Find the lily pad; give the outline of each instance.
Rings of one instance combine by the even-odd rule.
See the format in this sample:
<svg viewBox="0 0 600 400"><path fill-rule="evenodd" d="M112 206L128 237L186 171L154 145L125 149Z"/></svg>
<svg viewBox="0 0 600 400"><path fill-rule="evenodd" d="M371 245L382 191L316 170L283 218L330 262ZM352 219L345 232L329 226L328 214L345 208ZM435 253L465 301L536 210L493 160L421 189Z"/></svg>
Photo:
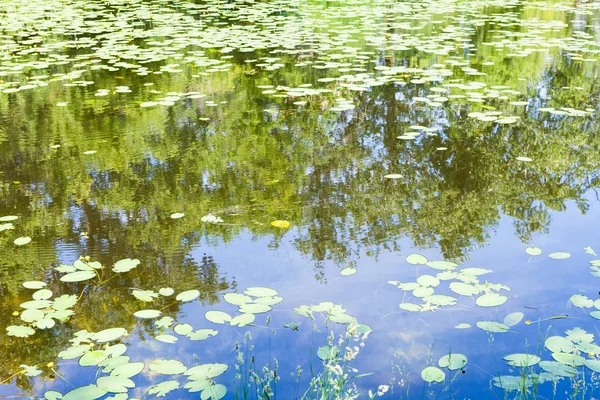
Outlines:
<svg viewBox="0 0 600 400"><path fill-rule="evenodd" d="M149 319L156 318L162 315L162 312L157 310L149 309L144 309L146 310L141 310L134 313L133 315L138 318L143 319Z"/></svg>
<svg viewBox="0 0 600 400"><path fill-rule="evenodd" d="M194 290L190 290L179 293L176 297L176 300L183 302L188 302L194 300L200 296L200 292L198 290L192 289Z"/></svg>
<svg viewBox="0 0 600 400"><path fill-rule="evenodd" d="M97 276L95 271L77 271L76 272L72 272L62 276L60 280L64 282L79 282L91 279Z"/></svg>
<svg viewBox="0 0 600 400"><path fill-rule="evenodd" d="M62 400L82 400L80 399L93 400L99 398L105 395L107 392L95 385L89 385L77 388L68 392L63 396Z"/></svg>
<svg viewBox="0 0 600 400"><path fill-rule="evenodd" d="M232 320L232 317L228 314L224 312L220 311L214 311L212 310L205 313L205 317L208 321L219 324L223 324Z"/></svg>
<svg viewBox="0 0 600 400"><path fill-rule="evenodd" d="M247 303L251 303L253 300L252 298L246 295L238 293L226 293L224 296L224 300L229 303L234 305L238 305L239 306Z"/></svg>
<svg viewBox="0 0 600 400"><path fill-rule="evenodd" d="M258 297L271 297L276 296L279 294L276 290L264 287L250 287L245 290L244 293L245 294L249 296Z"/></svg>
<svg viewBox="0 0 600 400"><path fill-rule="evenodd" d="M566 259L571 257L571 254L567 252L555 252L551 253L547 256L553 259L559 260L560 259Z"/></svg>
<svg viewBox="0 0 600 400"><path fill-rule="evenodd" d="M538 364L541 360L539 356L529 354L521 353L516 353L518 354L513 354L505 356L504 358L508 363L509 365L517 367L529 367Z"/></svg>
<svg viewBox="0 0 600 400"><path fill-rule="evenodd" d="M15 245L20 246L25 245L31 242L33 238L29 237L20 237L16 239L15 238L14 243Z"/></svg>
<svg viewBox="0 0 600 400"><path fill-rule="evenodd" d="M92 336L92 340L96 341L98 343L104 343L116 340L127 334L127 330L123 328L109 328L96 333Z"/></svg>
<svg viewBox="0 0 600 400"><path fill-rule="evenodd" d="M158 359L149 364L149 369L157 373L168 375L175 375L184 373L188 368L180 361L176 360L160 359Z"/></svg>
<svg viewBox="0 0 600 400"><path fill-rule="evenodd" d="M467 358L465 355L456 353L458 354L452 354L446 355L440 358L438 362L439 367L443 368L447 368L450 370L455 370L462 369L467 363Z"/></svg>
<svg viewBox="0 0 600 400"><path fill-rule="evenodd" d="M480 321L476 323L476 326L485 331L493 333L503 333L509 331L510 329L508 326L502 323L491 321Z"/></svg>
<svg viewBox="0 0 600 400"><path fill-rule="evenodd" d="M521 312L515 312L508 314L504 319L504 324L510 327L517 325L524 318L524 314Z"/></svg>
<svg viewBox="0 0 600 400"><path fill-rule="evenodd" d="M147 394L152 395L154 394L158 397L163 397L172 391L178 389L180 386L179 382L175 380L168 380L152 386L148 388Z"/></svg>
<svg viewBox="0 0 600 400"><path fill-rule="evenodd" d="M127 272L135 268L140 264L140 260L136 259L132 259L126 258L128 259L123 259L116 262L113 266L112 270L117 273L122 273Z"/></svg>
<svg viewBox="0 0 600 400"><path fill-rule="evenodd" d="M229 325L242 327L252 323L255 319L255 315L254 314L244 313L246 314L241 314L231 319L230 323L231 324Z"/></svg>
<svg viewBox="0 0 600 400"><path fill-rule="evenodd" d="M428 259L424 256L420 254L411 254L406 257L406 261L411 264L416 265L423 265L427 263Z"/></svg>
<svg viewBox="0 0 600 400"><path fill-rule="evenodd" d="M542 250L540 248L534 247L527 247L525 250L527 254L531 255L532 256L537 256L542 254Z"/></svg>
<svg viewBox="0 0 600 400"><path fill-rule="evenodd" d="M476 305L483 307L493 307L498 306L503 304L507 302L507 297L493 293L491 294L486 294L479 296L476 300Z"/></svg>
<svg viewBox="0 0 600 400"><path fill-rule="evenodd" d="M445 373L440 369L436 367L430 366L422 370L421 375L422 379L427 382L430 383L434 382L439 383L444 381L445 377Z"/></svg>

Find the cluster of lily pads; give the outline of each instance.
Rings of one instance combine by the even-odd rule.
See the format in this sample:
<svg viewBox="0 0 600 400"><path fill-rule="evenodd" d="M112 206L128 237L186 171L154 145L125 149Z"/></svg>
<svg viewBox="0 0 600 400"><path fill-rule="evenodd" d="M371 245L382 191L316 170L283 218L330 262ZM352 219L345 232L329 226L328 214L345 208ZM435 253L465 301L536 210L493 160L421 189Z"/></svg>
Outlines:
<svg viewBox="0 0 600 400"><path fill-rule="evenodd" d="M463 268L457 270L458 264L450 261L429 261L425 256L418 254L411 254L406 257L407 263L415 265L425 265L433 269L442 270L435 275L423 274L418 277L415 282L388 281L388 283L404 291L411 292L414 297L421 300L421 304L409 302L404 302L399 305L401 309L414 312L435 311L440 307L455 305L458 301L456 297L440 294L435 294L435 289L444 281L457 280L448 284L449 289L456 294L468 297L478 296L475 301L478 306L485 307L493 307L502 305L507 301L507 297L499 294L500 290L510 290L506 285L494 284L487 282L481 284L478 277L493 271L481 268Z"/></svg>

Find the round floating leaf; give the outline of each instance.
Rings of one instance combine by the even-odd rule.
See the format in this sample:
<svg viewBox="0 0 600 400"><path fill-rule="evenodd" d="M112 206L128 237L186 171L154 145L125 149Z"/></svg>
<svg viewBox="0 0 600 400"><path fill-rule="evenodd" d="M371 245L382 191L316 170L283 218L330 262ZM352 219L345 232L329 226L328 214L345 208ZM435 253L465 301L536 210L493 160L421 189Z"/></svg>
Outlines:
<svg viewBox="0 0 600 400"><path fill-rule="evenodd" d="M478 288L472 285L461 282L451 282L449 285L449 289L456 293L460 295L467 296L471 296L479 294L481 290Z"/></svg>
<svg viewBox="0 0 600 400"><path fill-rule="evenodd" d="M53 293L52 292L52 291L46 289L42 289L37 291L31 296L36 300L47 300L51 298Z"/></svg>
<svg viewBox="0 0 600 400"><path fill-rule="evenodd" d="M209 337L214 336L218 334L218 331L210 329L199 329L188 334L187 336L189 339L194 341L203 340L207 339Z"/></svg>
<svg viewBox="0 0 600 400"><path fill-rule="evenodd" d="M276 297L265 297L255 298L254 303L266 305L271 306L279 303L283 301L283 298L279 296L274 296Z"/></svg>
<svg viewBox="0 0 600 400"><path fill-rule="evenodd" d="M163 317L153 323L157 326L157 327L166 329L170 327L174 321L175 320L171 317L168 316L164 317Z"/></svg>
<svg viewBox="0 0 600 400"><path fill-rule="evenodd" d="M600 360L585 360L584 365L593 371L597 373L600 373Z"/></svg>
<svg viewBox="0 0 600 400"><path fill-rule="evenodd" d="M16 220L20 217L16 216L13 216L9 215L10 216L6 216L0 217L0 222L8 222Z"/></svg>
<svg viewBox="0 0 600 400"><path fill-rule="evenodd" d="M85 354L87 352L91 349L91 345L78 345L80 346L76 346L70 347L63 351L59 352L58 356L62 359L67 360L78 358Z"/></svg>
<svg viewBox="0 0 600 400"><path fill-rule="evenodd" d="M109 328L111 329L106 329L96 333L92 336L92 340L96 341L98 343L104 343L112 341L117 339L127 334L127 330L123 328Z"/></svg>
<svg viewBox="0 0 600 400"><path fill-rule="evenodd" d="M129 356L121 356L123 355L119 356L108 358L98 364L98 366L103 367L104 367L102 371L102 372L107 373L109 373L116 368L129 362L130 358Z"/></svg>
<svg viewBox="0 0 600 400"><path fill-rule="evenodd" d="M558 336L550 336L545 341L545 347L549 350L554 353L560 353L562 352L567 353L574 352L575 348L574 344L569 340L564 337Z"/></svg>
<svg viewBox="0 0 600 400"><path fill-rule="evenodd" d="M63 295L59 297L54 299L52 306L55 310L65 310L72 307L72 306L76 304L77 300L77 296L75 295Z"/></svg>
<svg viewBox="0 0 600 400"><path fill-rule="evenodd" d="M478 276L486 274L492 272L492 271L487 269L481 268L464 268L460 270L459 271L459 272L465 275Z"/></svg>
<svg viewBox="0 0 600 400"><path fill-rule="evenodd" d="M219 400L226 396L227 390L225 386L221 384L215 384L210 386L202 391L201 396L201 400Z"/></svg>
<svg viewBox="0 0 600 400"><path fill-rule="evenodd" d="M195 366L187 370L183 375L188 375L190 380L199 380L212 379L226 372L229 368L227 364L215 363L211 363L209 364L204 364Z"/></svg>
<svg viewBox="0 0 600 400"><path fill-rule="evenodd" d="M40 281L27 281L22 284L23 286L24 287L28 289L40 289L48 285L44 282Z"/></svg>
<svg viewBox="0 0 600 400"><path fill-rule="evenodd" d="M476 326L483 330L493 333L503 333L509 331L510 328L506 325L498 322L490 321L480 321L476 323Z"/></svg>
<svg viewBox="0 0 600 400"><path fill-rule="evenodd" d="M14 244L20 246L25 245L31 242L33 238L29 237L20 237L14 240Z"/></svg>
<svg viewBox="0 0 600 400"><path fill-rule="evenodd" d="M426 257L420 254L419 254L414 253L407 256L406 259L407 262L414 265L422 265L427 263L428 261Z"/></svg>
<svg viewBox="0 0 600 400"><path fill-rule="evenodd" d="M585 296L577 294L576 295L572 295L569 300L575 307L582 308L590 308L594 305L594 301Z"/></svg>
<svg viewBox="0 0 600 400"><path fill-rule="evenodd" d="M168 380L152 386L148 388L147 394L151 395L154 394L158 397L164 397L170 392L179 388L180 386L179 382L175 380Z"/></svg>
<svg viewBox="0 0 600 400"><path fill-rule="evenodd" d="M84 354L79 360L79 365L84 366L95 366L106 359L107 358L104 354L104 350L94 350L96 351L91 351Z"/></svg>
<svg viewBox="0 0 600 400"><path fill-rule="evenodd" d="M471 325L467 323L461 323L457 325L456 324L455 328L460 329L466 329L471 328Z"/></svg>
<svg viewBox="0 0 600 400"><path fill-rule="evenodd" d="M98 378L96 382L97 386L101 389L107 392L116 393L126 393L128 390L128 388L134 388L135 386L134 382L130 379L116 376L104 376Z"/></svg>
<svg viewBox="0 0 600 400"><path fill-rule="evenodd" d="M232 317L228 314L224 312L220 311L214 311L212 310L205 313L205 317L208 321L219 324L223 324L232 320Z"/></svg>
<svg viewBox="0 0 600 400"><path fill-rule="evenodd" d="M32 309L27 309L21 313L20 317L24 322L31 323L40 320L44 318L45 314L44 312L38 309Z"/></svg>
<svg viewBox="0 0 600 400"><path fill-rule="evenodd" d="M563 364L571 366L578 367L584 365L585 359L582 357L574 354L562 353L552 353L552 357L557 361Z"/></svg>
<svg viewBox="0 0 600 400"><path fill-rule="evenodd" d="M47 300L32 300L34 301L30 301L19 304L21 308L30 309L41 309L51 307L52 303L51 301Z"/></svg>
<svg viewBox="0 0 600 400"><path fill-rule="evenodd" d="M150 309L144 309L146 310L141 310L134 313L133 315L138 318L145 319L150 319L159 317L162 313L161 311Z"/></svg>
<svg viewBox="0 0 600 400"><path fill-rule="evenodd" d="M13 325L6 328L8 336L12 336L25 338L30 336L34 334L35 332L31 327L25 326L19 326Z"/></svg>
<svg viewBox="0 0 600 400"><path fill-rule="evenodd" d="M455 370L462 369L467 363L467 357L462 354L451 354L443 356L439 359L438 363L439 367L443 368L447 368L450 370Z"/></svg>
<svg viewBox="0 0 600 400"><path fill-rule="evenodd" d="M271 225L277 228L285 229L290 227L290 223L289 221L281 220L271 221Z"/></svg>
<svg viewBox="0 0 600 400"><path fill-rule="evenodd" d="M540 248L534 247L527 247L525 250L527 254L531 255L532 256L537 256L541 254L542 254L542 250Z"/></svg>
<svg viewBox="0 0 600 400"><path fill-rule="evenodd" d="M357 269L353 267L348 267L344 268L340 271L341 275L345 276L349 276L355 274L357 271Z"/></svg>
<svg viewBox="0 0 600 400"><path fill-rule="evenodd" d="M591 313L590 311L590 316L592 316L592 317L597 319L600 320L600 311L592 311Z"/></svg>
<svg viewBox="0 0 600 400"><path fill-rule="evenodd" d="M55 326L56 322L51 318L44 318L35 322L35 326L40 329L49 329Z"/></svg>
<svg viewBox="0 0 600 400"><path fill-rule="evenodd" d="M235 305L239 306L247 303L251 303L253 300L252 298L243 294L237 293L228 293L224 295L224 300L229 303Z"/></svg>
<svg viewBox="0 0 600 400"><path fill-rule="evenodd" d="M163 296L172 296L170 295L174 294L174 289L167 287L168 288L163 288L159 289L159 294Z"/></svg>
<svg viewBox="0 0 600 400"><path fill-rule="evenodd" d="M84 399L89 400L93 400L104 396L107 392L95 385L89 385L80 387L68 392L63 396L62 400L80 400Z"/></svg>
<svg viewBox="0 0 600 400"><path fill-rule="evenodd" d="M493 377L492 381L495 386L503 389L507 391L522 391L527 388L533 386L533 382L528 377L516 376L502 376L498 377Z"/></svg>
<svg viewBox="0 0 600 400"><path fill-rule="evenodd" d="M433 295L434 291L434 289L430 287L417 287L413 292L413 296L420 298L427 297Z"/></svg>
<svg viewBox="0 0 600 400"><path fill-rule="evenodd" d="M385 177L383 178L392 179L401 179L403 176L400 174L388 174L383 176Z"/></svg>
<svg viewBox="0 0 600 400"><path fill-rule="evenodd" d="M180 335L185 336L186 336L193 331L193 327L191 325L187 324L179 324L174 327L175 334L176 333Z"/></svg>
<svg viewBox="0 0 600 400"><path fill-rule="evenodd" d="M508 314L504 319L504 324L510 327L517 325L524 318L524 314L521 312L515 312Z"/></svg>
<svg viewBox="0 0 600 400"><path fill-rule="evenodd" d="M183 213L174 213L170 215L170 218L173 219L178 219L183 217L186 215Z"/></svg>
<svg viewBox="0 0 600 400"><path fill-rule="evenodd" d="M563 377L572 377L576 375L578 371L574 367L570 366L554 361L542 361L538 364L542 369L548 372L553 375Z"/></svg>
<svg viewBox="0 0 600 400"><path fill-rule="evenodd" d="M157 340L166 343L170 343L170 344L174 343L178 341L178 338L172 335L168 334L160 334L162 335L158 335L154 338Z"/></svg>
<svg viewBox="0 0 600 400"><path fill-rule="evenodd" d="M547 256L553 259L566 259L571 257L571 254L566 252L555 252L551 253Z"/></svg>
<svg viewBox="0 0 600 400"><path fill-rule="evenodd" d="M230 325L242 327L252 323L255 319L255 315L246 313L247 314L242 314L235 317L230 321Z"/></svg>
<svg viewBox="0 0 600 400"><path fill-rule="evenodd" d="M493 307L498 306L503 304L507 301L507 297L493 293L491 294L486 294L479 296L476 300L476 305L483 307Z"/></svg>
<svg viewBox="0 0 600 400"><path fill-rule="evenodd" d="M195 290L190 290L179 293L176 297L176 300L183 302L188 302L193 300L199 297L200 296L200 292L199 291L194 289Z"/></svg>
<svg viewBox="0 0 600 400"><path fill-rule="evenodd" d="M440 283L439 279L433 276L429 275L422 275L417 278L417 284L418 282L421 286L428 287L437 287Z"/></svg>
<svg viewBox="0 0 600 400"><path fill-rule="evenodd" d="M44 394L44 400L59 400L63 398L63 397L62 393L56 391L50 390L51 391L46 391Z"/></svg>
<svg viewBox="0 0 600 400"><path fill-rule="evenodd" d="M522 156L518 156L520 157L516 157L516 160L525 162L529 162L534 161L531 158Z"/></svg>
<svg viewBox="0 0 600 400"><path fill-rule="evenodd" d="M135 362L131 363L128 363L117 367L111 371L110 376L117 376L126 378L130 378L138 374L143 370L145 366L143 362Z"/></svg>
<svg viewBox="0 0 600 400"><path fill-rule="evenodd" d="M127 272L137 267L140 263L141 262L137 259L131 259L127 258L127 259L120 260L116 262L113 266L112 270L117 273L122 273Z"/></svg>
<svg viewBox="0 0 600 400"><path fill-rule="evenodd" d="M271 297L276 296L279 294L276 290L264 287L250 287L245 290L244 293L245 294L249 296L258 297Z"/></svg>
<svg viewBox="0 0 600 400"><path fill-rule="evenodd" d="M505 356L504 358L508 363L509 365L517 367L529 367L538 364L541 360L539 356L529 354L521 353L516 353L518 354L513 354Z"/></svg>
<svg viewBox="0 0 600 400"><path fill-rule="evenodd" d="M239 312L242 313L256 314L270 311L272 309L269 305L250 303L252 304L245 304L239 307Z"/></svg>
<svg viewBox="0 0 600 400"><path fill-rule="evenodd" d="M317 352L317 356L322 360L328 360L333 359L337 357L339 353L339 348L335 346L332 347L328 346L323 346L319 348Z"/></svg>
<svg viewBox="0 0 600 400"><path fill-rule="evenodd" d="M450 306L456 304L457 300L456 298L450 296L444 295L433 295L423 298L423 301L425 301L434 305L439 306Z"/></svg>
<svg viewBox="0 0 600 400"><path fill-rule="evenodd" d="M187 368L181 361L175 360L161 359L157 359L152 362L149 366L150 370L160 374L171 375L181 374L185 372Z"/></svg>
<svg viewBox="0 0 600 400"><path fill-rule="evenodd" d="M412 303L403 303L399 305L400 308L407 311L415 312L419 312L422 310L420 305Z"/></svg>
<svg viewBox="0 0 600 400"><path fill-rule="evenodd" d="M126 352L127 348L128 347L124 344L120 343L119 344L111 345L107 345L104 351L104 355L108 357L116 357L120 356Z"/></svg>
<svg viewBox="0 0 600 400"><path fill-rule="evenodd" d="M430 383L434 382L439 383L445 380L445 373L440 369L436 367L430 366L422 370L421 375L422 379L427 382Z"/></svg>
<svg viewBox="0 0 600 400"><path fill-rule="evenodd" d="M451 262L447 261L443 261L439 260L441 261L430 261L426 262L426 265L432 268L440 270L454 270L458 265L458 264Z"/></svg>
<svg viewBox="0 0 600 400"><path fill-rule="evenodd" d="M79 282L91 279L97 276L95 272L93 271L78 271L70 273L69 273L61 277L60 280L64 282Z"/></svg>

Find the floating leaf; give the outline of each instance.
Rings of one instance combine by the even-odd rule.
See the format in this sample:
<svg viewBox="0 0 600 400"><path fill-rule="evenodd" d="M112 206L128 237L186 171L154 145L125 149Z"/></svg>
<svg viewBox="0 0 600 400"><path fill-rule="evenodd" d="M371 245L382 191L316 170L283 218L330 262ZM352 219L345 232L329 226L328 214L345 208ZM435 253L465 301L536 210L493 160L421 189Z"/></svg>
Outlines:
<svg viewBox="0 0 600 400"><path fill-rule="evenodd" d="M491 270L480 268L464 268L458 271L462 274L474 276L479 276L492 272Z"/></svg>
<svg viewBox="0 0 600 400"><path fill-rule="evenodd" d="M256 304L252 303L254 304L245 304L239 307L239 312L242 313L256 314L270 311L272 309L270 306L262 304Z"/></svg>
<svg viewBox="0 0 600 400"><path fill-rule="evenodd" d="M61 277L60 280L64 282L79 282L91 279L97 276L95 272L93 271L78 271L70 273L69 273Z"/></svg>
<svg viewBox="0 0 600 400"><path fill-rule="evenodd" d="M461 282L451 282L449 285L449 289L456 293L460 295L467 296L471 296L479 294L481 291L480 289L472 285Z"/></svg>
<svg viewBox="0 0 600 400"><path fill-rule="evenodd" d="M328 346L323 346L319 348L317 352L317 356L322 360L327 361L325 360L335 359L339 354L339 348L335 346L332 347Z"/></svg>
<svg viewBox="0 0 600 400"><path fill-rule="evenodd" d="M123 259L116 262L113 266L112 270L117 273L122 273L127 272L137 267L140 263L141 262L137 259L132 259L126 258L128 259Z"/></svg>
<svg viewBox="0 0 600 400"><path fill-rule="evenodd" d="M20 304L21 309L22 308L29 309L42 309L50 307L53 303L51 301L47 300L34 300L26 302Z"/></svg>
<svg viewBox="0 0 600 400"><path fill-rule="evenodd" d="M223 324L232 320L232 317L228 314L224 312L220 311L211 311L213 310L205 312L205 317L208 321L219 324Z"/></svg>
<svg viewBox="0 0 600 400"><path fill-rule="evenodd" d="M146 310L141 310L134 313L133 315L138 318L145 319L150 319L159 317L162 313L161 311L150 309L144 309Z"/></svg>
<svg viewBox="0 0 600 400"><path fill-rule="evenodd" d="M38 309L32 309L27 309L21 313L20 317L24 322L31 323L40 320L44 318L45 314L44 312Z"/></svg>
<svg viewBox="0 0 600 400"><path fill-rule="evenodd" d="M51 391L46 391L44 394L44 400L59 400L63 398L63 397L62 393L56 391L50 390Z"/></svg>
<svg viewBox="0 0 600 400"><path fill-rule="evenodd" d="M590 308L594 305L594 301L585 296L577 294L576 295L572 295L569 300L575 307L582 308Z"/></svg>
<svg viewBox="0 0 600 400"><path fill-rule="evenodd" d="M149 364L149 369L157 373L169 375L181 374L185 372L188 368L180 361L176 360L160 359L158 359Z"/></svg>
<svg viewBox="0 0 600 400"><path fill-rule="evenodd" d="M30 336L34 334L35 332L33 329L27 326L19 326L11 325L6 328L8 336L12 336L25 338Z"/></svg>
<svg viewBox="0 0 600 400"><path fill-rule="evenodd" d="M126 378L130 378L138 374L143 370L145 366L143 362L135 362L131 363L128 363L117 367L111 371L110 376L117 376Z"/></svg>
<svg viewBox="0 0 600 400"><path fill-rule="evenodd" d="M53 319L49 318L46 317L35 322L35 326L40 329L49 329L53 327L54 327L56 322Z"/></svg>
<svg viewBox="0 0 600 400"><path fill-rule="evenodd" d="M128 388L134 388L135 386L134 382L130 379L116 376L104 376L97 379L96 384L99 388L107 392L116 393L126 393L128 390Z"/></svg>
<svg viewBox="0 0 600 400"><path fill-rule="evenodd" d="M89 400L93 400L104 396L107 392L95 385L89 385L77 388L68 392L63 396L62 400L80 400L84 399Z"/></svg>
<svg viewBox="0 0 600 400"><path fill-rule="evenodd" d="M400 179L404 177L400 174L388 174L383 176L385 177L383 178L392 179Z"/></svg>
<svg viewBox="0 0 600 400"><path fill-rule="evenodd" d="M235 317L230 321L230 325L242 327L252 323L255 319L255 315L253 314L245 313L247 314L242 314Z"/></svg>
<svg viewBox="0 0 600 400"><path fill-rule="evenodd" d="M555 252L551 253L547 256L553 259L566 259L571 257L571 254L566 252Z"/></svg>
<svg viewBox="0 0 600 400"><path fill-rule="evenodd" d="M221 384L215 384L211 386L202 391L201 396L201 400L220 400L226 395L227 391L225 386Z"/></svg>
<svg viewBox="0 0 600 400"><path fill-rule="evenodd" d="M183 323L185 324L179 324L174 327L174 329L175 333L180 334L178 335L186 336L193 331L193 327L191 325L187 324Z"/></svg>
<svg viewBox="0 0 600 400"><path fill-rule="evenodd" d="M576 375L578 371L574 367L570 366L554 361L542 361L538 364L542 369L556 376L565 377L572 377Z"/></svg>
<svg viewBox="0 0 600 400"><path fill-rule="evenodd" d="M491 380L495 386L503 389L507 391L523 391L534 385L531 379L525 376L501 376L499 377L495 377Z"/></svg>
<svg viewBox="0 0 600 400"><path fill-rule="evenodd" d="M357 271L357 269L353 267L348 267L344 268L340 271L341 275L345 276L349 276L355 274Z"/></svg>
<svg viewBox="0 0 600 400"><path fill-rule="evenodd" d="M471 325L467 323L461 323L457 325L456 324L455 328L460 329L466 329L471 328Z"/></svg>
<svg viewBox="0 0 600 400"><path fill-rule="evenodd" d="M400 308L404 310L414 312L418 312L422 311L421 306L417 304L411 303L403 303L399 305Z"/></svg>
<svg viewBox="0 0 600 400"><path fill-rule="evenodd" d="M597 255L593 249L589 246L587 247L585 247L584 250L586 253L594 256L598 256Z"/></svg>
<svg viewBox="0 0 600 400"><path fill-rule="evenodd" d="M65 310L75 305L77 301L77 296L75 295L63 295L59 297L54 299L52 306L55 310Z"/></svg>
<svg viewBox="0 0 600 400"><path fill-rule="evenodd" d="M29 282L25 282L21 285L24 285L22 286L28 289L40 289L48 285L44 282L40 281L27 281Z"/></svg>
<svg viewBox="0 0 600 400"><path fill-rule="evenodd" d="M8 222L16 220L20 217L16 216L8 215L10 216L6 216L0 217L0 222Z"/></svg>
<svg viewBox="0 0 600 400"><path fill-rule="evenodd" d="M29 237L20 237L14 240L14 244L20 246L25 245L31 242L33 238Z"/></svg>
<svg viewBox="0 0 600 400"><path fill-rule="evenodd" d="M518 354L513 354L505 356L504 358L508 363L509 365L517 367L529 367L538 364L541 360L539 356L529 354L521 353L516 353Z"/></svg>
<svg viewBox="0 0 600 400"><path fill-rule="evenodd" d="M200 292L199 291L194 289L195 290L190 290L179 293L176 297L176 300L183 302L188 302L193 300L199 297L200 296Z"/></svg>
<svg viewBox="0 0 600 400"><path fill-rule="evenodd" d="M87 352L91 349L91 345L77 345L79 346L74 346L70 347L63 351L59 352L58 357L64 360L68 360L78 358L85 354Z"/></svg>
<svg viewBox="0 0 600 400"><path fill-rule="evenodd" d="M434 382L439 383L445 380L445 373L440 369L436 367L430 366L422 370L421 375L422 379L427 382L430 383Z"/></svg>
<svg viewBox="0 0 600 400"><path fill-rule="evenodd" d="M552 357L557 361L563 364L571 366L578 367L584 365L585 359L582 357L574 354L562 353L552 353Z"/></svg>
<svg viewBox="0 0 600 400"><path fill-rule="evenodd" d="M517 325L524 317L524 314L521 312L515 312L508 314L504 319L504 324L510 327Z"/></svg>
<svg viewBox="0 0 600 400"><path fill-rule="evenodd" d="M155 298L159 297L159 294L151 290L137 290L137 289L132 291L132 295L135 297L139 300L145 302L150 302L154 300Z"/></svg>
<svg viewBox="0 0 600 400"><path fill-rule="evenodd" d="M493 333L503 333L508 331L511 329L506 325L498 322L490 321L480 321L476 323L476 326L483 330Z"/></svg>
<svg viewBox="0 0 600 400"><path fill-rule="evenodd" d="M168 380L152 386L148 388L147 394L151 395L154 394L158 397L164 397L170 392L179 388L180 386L179 382L175 380Z"/></svg>
<svg viewBox="0 0 600 400"><path fill-rule="evenodd" d="M109 328L111 329L106 329L96 333L92 336L92 340L96 341L98 343L104 343L112 341L118 339L123 336L127 334L127 330L123 328Z"/></svg>
<svg viewBox="0 0 600 400"><path fill-rule="evenodd" d="M188 339L195 341L208 339L206 338L213 336L218 335L218 331L210 329L200 329L187 334Z"/></svg>
<svg viewBox="0 0 600 400"><path fill-rule="evenodd" d="M174 289L167 287L168 288L163 288L159 289L159 294L163 296L172 296L170 295L174 294Z"/></svg>
<svg viewBox="0 0 600 400"><path fill-rule="evenodd" d="M40 369L35 366L29 366L25 364L21 364L19 367L26 376L33 377L39 376L42 372Z"/></svg>
<svg viewBox="0 0 600 400"><path fill-rule="evenodd" d="M453 270L459 265L457 264L452 262L446 261L428 261L427 260L426 265L432 268L440 270Z"/></svg>
<svg viewBox="0 0 600 400"><path fill-rule="evenodd" d="M451 354L443 356L439 359L438 363L439 367L443 368L447 368L450 370L455 370L462 369L467 363L467 357L462 354Z"/></svg>
<svg viewBox="0 0 600 400"><path fill-rule="evenodd" d="M79 360L79 365L84 366L95 366L106 359L107 358L104 354L104 350L94 350L96 351L91 351L84 354Z"/></svg>
<svg viewBox="0 0 600 400"><path fill-rule="evenodd" d="M550 336L545 341L545 347L549 349L551 352L556 353L564 352L567 353L574 352L575 348L574 344L569 340L563 337L559 336Z"/></svg>
<svg viewBox="0 0 600 400"><path fill-rule="evenodd" d="M290 227L290 223L289 221L281 220L275 220L277 221L272 221L270 224L273 226L277 228L285 229Z"/></svg>
<svg viewBox="0 0 600 400"><path fill-rule="evenodd" d="M531 158L522 156L518 156L520 157L516 157L516 160L525 162L529 162L534 161Z"/></svg>
<svg viewBox="0 0 600 400"><path fill-rule="evenodd" d="M427 263L428 261L426 257L420 254L411 254L406 257L406 261L411 264L416 265L422 265Z"/></svg>
<svg viewBox="0 0 600 400"><path fill-rule="evenodd" d="M498 306L503 304L507 301L507 297L493 293L491 294L486 294L479 296L476 300L476 305L483 307L493 307Z"/></svg>
<svg viewBox="0 0 600 400"><path fill-rule="evenodd" d="M540 248L534 247L527 247L525 250L527 254L531 255L532 256L537 256L541 254L542 254L542 250Z"/></svg>
<svg viewBox="0 0 600 400"><path fill-rule="evenodd" d="M171 344L177 342L178 338L172 335L166 334L156 335L155 339L162 342Z"/></svg>
<svg viewBox="0 0 600 400"><path fill-rule="evenodd" d="M456 298L450 296L444 295L432 295L423 298L423 301L425 301L434 305L439 306L450 306L456 304L457 300Z"/></svg>
<svg viewBox="0 0 600 400"><path fill-rule="evenodd" d="M183 213L174 213L170 215L170 218L173 219L178 219L183 217L186 215Z"/></svg>
<svg viewBox="0 0 600 400"><path fill-rule="evenodd" d="M170 327L173 324L174 320L172 317L166 316L165 316L154 322L155 325L160 328L166 329Z"/></svg>

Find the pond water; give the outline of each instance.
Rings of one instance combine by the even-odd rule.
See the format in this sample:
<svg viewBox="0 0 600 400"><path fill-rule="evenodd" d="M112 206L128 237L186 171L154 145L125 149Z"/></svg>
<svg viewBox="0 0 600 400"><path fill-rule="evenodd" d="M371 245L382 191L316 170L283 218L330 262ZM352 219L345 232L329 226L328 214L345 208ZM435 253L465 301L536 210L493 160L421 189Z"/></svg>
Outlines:
<svg viewBox="0 0 600 400"><path fill-rule="evenodd" d="M0 398L67 399L189 398L214 399L514 399L592 399L600 396L600 291L600 200L600 120L600 2L485 0L346 1L0 0L0 276Z"/></svg>

